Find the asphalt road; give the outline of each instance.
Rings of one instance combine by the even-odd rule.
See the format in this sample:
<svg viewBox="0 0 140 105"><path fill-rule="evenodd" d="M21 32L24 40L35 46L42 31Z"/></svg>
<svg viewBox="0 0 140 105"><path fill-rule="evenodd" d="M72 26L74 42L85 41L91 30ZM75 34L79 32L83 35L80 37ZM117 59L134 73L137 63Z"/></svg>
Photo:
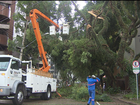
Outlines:
<svg viewBox="0 0 140 105"><path fill-rule="evenodd" d="M87 105L87 102L82 102L76 101L72 99L60 98L53 98L49 100L42 100L38 98L33 98L35 99L27 99L29 100L26 99L24 100L23 105ZM120 101L116 99L113 99L112 102L100 102L99 101L100 105L133 105L135 104L130 104ZM11 100L0 100L0 105L13 105ZM95 105L97 105L96 103Z"/></svg>
<svg viewBox="0 0 140 105"><path fill-rule="evenodd" d="M88 103L86 102L79 102L71 99L59 98L53 98L49 100L42 100L38 98L33 98L35 99L27 99L29 100L26 99L24 100L23 105L84 105ZM11 100L2 100L1 98L0 103L0 105L13 105Z"/></svg>

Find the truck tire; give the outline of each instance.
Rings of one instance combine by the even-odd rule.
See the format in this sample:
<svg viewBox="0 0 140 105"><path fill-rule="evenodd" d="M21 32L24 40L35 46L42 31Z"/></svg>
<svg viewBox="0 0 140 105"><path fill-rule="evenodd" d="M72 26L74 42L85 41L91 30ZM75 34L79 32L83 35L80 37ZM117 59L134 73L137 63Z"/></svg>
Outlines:
<svg viewBox="0 0 140 105"><path fill-rule="evenodd" d="M47 99L50 99L51 97L51 87L48 87L47 90Z"/></svg>
<svg viewBox="0 0 140 105"><path fill-rule="evenodd" d="M41 97L41 99L45 100L49 100L51 97L51 89L50 85L47 89L47 92L43 93Z"/></svg>
<svg viewBox="0 0 140 105"><path fill-rule="evenodd" d="M23 88L20 86L19 86L16 91L16 94L14 95L14 99L12 100L14 105L21 105L22 104L24 99L24 95Z"/></svg>

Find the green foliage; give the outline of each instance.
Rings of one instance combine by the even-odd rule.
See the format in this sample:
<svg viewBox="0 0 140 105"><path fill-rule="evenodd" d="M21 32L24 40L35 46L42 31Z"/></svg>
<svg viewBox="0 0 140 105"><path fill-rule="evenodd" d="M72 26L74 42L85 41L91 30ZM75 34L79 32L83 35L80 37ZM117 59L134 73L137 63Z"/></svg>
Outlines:
<svg viewBox="0 0 140 105"><path fill-rule="evenodd" d="M87 63L88 61L88 57L87 59L88 56L91 57L93 56L88 52L82 52L81 61L83 63Z"/></svg>
<svg viewBox="0 0 140 105"><path fill-rule="evenodd" d="M74 99L78 100L87 101L89 97L88 90L85 86L82 86L78 84L75 84L73 88L72 89L72 93L71 97Z"/></svg>
<svg viewBox="0 0 140 105"><path fill-rule="evenodd" d="M120 29L118 25L117 21L114 14L110 11L109 11L107 15L108 17L108 29L106 33L102 33L104 34L102 35L104 39L105 39L107 43L110 47L111 50L115 52L117 51L119 47L118 48L120 41L121 38L117 35L119 35L118 32ZM104 27L106 27L105 25ZM114 28L111 28L112 27Z"/></svg>
<svg viewBox="0 0 140 105"><path fill-rule="evenodd" d="M107 92L110 94L116 94L120 92L120 88L118 87L114 87L114 88L109 86L108 88L107 86Z"/></svg>
<svg viewBox="0 0 140 105"><path fill-rule="evenodd" d="M67 63L71 68L72 71L76 77L80 78L80 79L85 81L85 79L87 76L88 74L89 76L89 72L94 73L92 72L96 72L96 70L95 65L93 68L92 63L95 63L91 61L96 57L96 52L93 52L96 50L92 49L95 47L96 49L96 45L94 45L94 43L88 39L84 38L85 39L78 40L68 41L67 43L67 47L68 47L70 48L63 51L64 54L62 59L66 62L64 63L68 62Z"/></svg>
<svg viewBox="0 0 140 105"><path fill-rule="evenodd" d="M126 70L129 75L129 86L132 92L135 93L136 89L135 87L136 83L135 74L133 72L132 63L133 61L130 62L130 63L126 60L124 60L126 66Z"/></svg>
<svg viewBox="0 0 140 105"><path fill-rule="evenodd" d="M12 40L8 39L8 51L17 51L18 53L18 49L16 48L21 48L22 47L21 43L22 41L22 37L18 36L15 36L17 37Z"/></svg>
<svg viewBox="0 0 140 105"><path fill-rule="evenodd" d="M12 51L16 49L15 46L15 44L12 40L8 39L8 51Z"/></svg>
<svg viewBox="0 0 140 105"><path fill-rule="evenodd" d="M95 100L99 101L98 100L105 102L111 102L112 101L109 96L110 95L105 94L101 94L103 95L99 96L99 99L96 99L97 95L96 94Z"/></svg>
<svg viewBox="0 0 140 105"><path fill-rule="evenodd" d="M136 91L136 81L134 73L133 75L132 73L129 77L129 86L132 92L135 93Z"/></svg>
<svg viewBox="0 0 140 105"><path fill-rule="evenodd" d="M60 93L62 97L65 97L74 99L78 101L83 101L84 102L88 101L89 97L88 88L81 84L75 84L69 87L66 87L58 88L58 93ZM108 95L107 94L103 94L101 95L97 94L96 96L95 94L95 99L96 101L111 102L112 101Z"/></svg>
<svg viewBox="0 0 140 105"><path fill-rule="evenodd" d="M60 1L60 2L57 14L58 18L58 19L63 18L67 21L65 22L69 22L72 21L71 15L70 15L72 10L71 3L70 1Z"/></svg>
<svg viewBox="0 0 140 105"><path fill-rule="evenodd" d="M72 92L72 87L67 87L69 86L65 87L59 88L57 90L59 94L61 94L62 97L68 97L69 98L71 96Z"/></svg>
<svg viewBox="0 0 140 105"><path fill-rule="evenodd" d="M131 92L132 93L128 93L122 96L125 98L131 100L136 100L137 96L136 91L135 93ZM140 97L140 91L138 94L138 97Z"/></svg>

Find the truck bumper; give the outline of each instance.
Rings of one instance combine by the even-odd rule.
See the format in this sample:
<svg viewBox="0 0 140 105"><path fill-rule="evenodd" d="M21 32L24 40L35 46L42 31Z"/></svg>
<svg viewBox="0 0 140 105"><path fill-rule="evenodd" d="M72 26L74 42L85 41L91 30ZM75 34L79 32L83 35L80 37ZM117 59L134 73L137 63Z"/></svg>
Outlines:
<svg viewBox="0 0 140 105"><path fill-rule="evenodd" d="M6 96L10 95L10 88L8 87L0 87L0 96Z"/></svg>

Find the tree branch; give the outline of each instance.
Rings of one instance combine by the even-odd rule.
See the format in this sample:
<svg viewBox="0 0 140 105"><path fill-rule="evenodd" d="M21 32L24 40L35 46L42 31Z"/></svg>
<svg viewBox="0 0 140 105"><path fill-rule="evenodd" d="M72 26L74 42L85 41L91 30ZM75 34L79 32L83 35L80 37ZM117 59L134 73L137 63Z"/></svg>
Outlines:
<svg viewBox="0 0 140 105"><path fill-rule="evenodd" d="M83 17L87 25L89 24L87 19L86 18L77 7L75 3L72 1L71 1L80 15ZM87 31L86 33L88 33Z"/></svg>
<svg viewBox="0 0 140 105"><path fill-rule="evenodd" d="M136 37L137 33L138 30L136 29L134 33L129 37L128 36L128 40L127 45L129 46L131 44L132 40L132 38Z"/></svg>
<svg viewBox="0 0 140 105"><path fill-rule="evenodd" d="M128 34L128 28L126 24L124 22L121 16L121 14L118 8L117 7L117 1L112 1L113 6L113 10L118 22L120 26L123 30L123 33L121 37L121 41L119 47L118 53L117 62L120 66L122 65L120 61L122 61L124 58L124 53L127 46L126 42Z"/></svg>
<svg viewBox="0 0 140 105"><path fill-rule="evenodd" d="M134 57L134 60L138 60L140 57L140 53L138 54Z"/></svg>
<svg viewBox="0 0 140 105"><path fill-rule="evenodd" d="M123 10L123 12L124 10L126 14L131 21L131 24L128 29L130 35L132 31L135 27L135 25L138 19L137 6L137 1L134 1L134 8L135 16L131 15L129 11L126 9L125 8L125 4L124 6L123 1L121 1L121 6Z"/></svg>
<svg viewBox="0 0 140 105"><path fill-rule="evenodd" d="M136 21L135 27L138 27L136 26L140 25L140 19L138 17L137 23Z"/></svg>
<svg viewBox="0 0 140 105"><path fill-rule="evenodd" d="M98 17L103 13L104 9L108 3L110 1L105 1L104 5L102 6L101 13L96 17Z"/></svg>
<svg viewBox="0 0 140 105"><path fill-rule="evenodd" d="M81 10L80 12L76 5L73 1L71 1L74 5L79 14L82 16L87 24L88 26L89 23L85 16L81 13ZM94 27L91 27L93 35L94 39L95 37L96 42L100 49L101 45L97 37L96 38L96 33L93 28Z"/></svg>
<svg viewBox="0 0 140 105"><path fill-rule="evenodd" d="M79 10L76 5L73 1L71 1L80 15L83 17L87 24L89 24L87 19L86 18Z"/></svg>
<svg viewBox="0 0 140 105"><path fill-rule="evenodd" d="M127 30L128 28L124 22L121 16L121 14L116 5L117 5L117 1L111 1L113 6L114 7L112 7L115 15L119 24L121 28Z"/></svg>
<svg viewBox="0 0 140 105"><path fill-rule="evenodd" d="M121 1L121 6L123 10L124 11L126 11L123 13L127 13L126 14L131 21L135 21L135 17L133 17L127 9L126 10L124 3L123 5L123 1Z"/></svg>
<svg viewBox="0 0 140 105"><path fill-rule="evenodd" d="M104 34L106 30L107 32L108 26L108 22L107 17L105 20L104 18L103 24L103 28L99 31L98 35L103 35L103 32Z"/></svg>
<svg viewBox="0 0 140 105"><path fill-rule="evenodd" d="M134 5L135 15L136 21L138 19L138 15L137 8L137 1L134 1Z"/></svg>
<svg viewBox="0 0 140 105"><path fill-rule="evenodd" d="M126 50L129 54L130 52L131 58L130 56L129 62L130 64L130 62L134 57L134 50L133 50L129 47L127 47Z"/></svg>
<svg viewBox="0 0 140 105"><path fill-rule="evenodd" d="M78 29L74 31L69 34L72 34L78 31ZM83 24L79 29L83 27L85 23L83 23Z"/></svg>

